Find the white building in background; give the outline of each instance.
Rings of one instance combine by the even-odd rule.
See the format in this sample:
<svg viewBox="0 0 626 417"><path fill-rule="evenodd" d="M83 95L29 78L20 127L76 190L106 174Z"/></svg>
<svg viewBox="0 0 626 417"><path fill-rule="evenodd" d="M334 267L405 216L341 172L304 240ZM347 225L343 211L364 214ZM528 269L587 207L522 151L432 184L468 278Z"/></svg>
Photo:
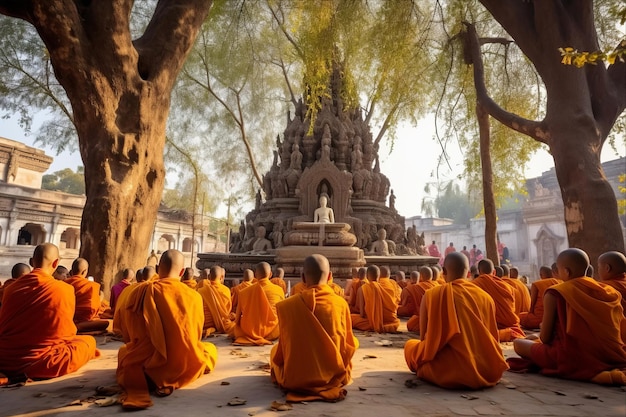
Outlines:
<svg viewBox="0 0 626 417"><path fill-rule="evenodd" d="M497 228L500 241L506 245L509 251L510 264L519 268L521 274L528 275L531 281L538 279L538 268L544 265L551 265L560 251L568 248L568 242L564 219L564 210L560 190L554 168L538 177L526 180L526 190L528 194L520 210L499 210ZM469 226L457 225L450 219L413 217L406 218L406 227L416 226L418 233L424 232L425 241L427 246L434 240L442 253L451 241L458 252L465 246L470 250L474 244L485 253L485 218L471 219ZM626 199L626 195L619 190L619 177L626 174L626 157L602 163L606 175L619 201ZM621 216L624 237L626 237L626 216ZM622 187L626 186L623 182Z"/></svg>
<svg viewBox="0 0 626 417"><path fill-rule="evenodd" d="M42 151L8 139L0 137L0 278L8 278L13 265L18 262L28 262L36 245L45 242L51 242L60 248L62 265L69 267L78 254L80 246L80 226L85 197L61 192L41 190L42 178L53 160ZM160 207L153 230L151 248L159 253L169 249L177 249L182 251L191 266L192 248L194 256L194 265L197 252L225 252L225 235L220 236L209 232L210 225L214 231L216 219L208 218L196 218L196 234L192 238L192 214Z"/></svg>

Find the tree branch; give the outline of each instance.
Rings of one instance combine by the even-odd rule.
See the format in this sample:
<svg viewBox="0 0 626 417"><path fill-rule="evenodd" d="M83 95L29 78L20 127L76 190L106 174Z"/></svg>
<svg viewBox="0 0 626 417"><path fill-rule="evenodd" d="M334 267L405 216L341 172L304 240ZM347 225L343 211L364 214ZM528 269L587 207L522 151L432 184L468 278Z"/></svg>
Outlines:
<svg viewBox="0 0 626 417"><path fill-rule="evenodd" d="M270 5L267 1L267 6L271 13L275 21L278 25L281 31L289 42L295 49L299 57L304 60L304 53L296 41L287 31L283 24L278 17L274 9Z"/></svg>
<svg viewBox="0 0 626 417"><path fill-rule="evenodd" d="M469 57L473 66L474 81L477 95L477 99L483 108L494 118L506 126L512 129L529 136L538 141L548 144L549 136L545 124L542 122L532 121L521 117L502 108L489 96L484 80L484 69L480 49L479 40L474 25L464 21L467 31L466 33L467 37L466 47L470 49Z"/></svg>

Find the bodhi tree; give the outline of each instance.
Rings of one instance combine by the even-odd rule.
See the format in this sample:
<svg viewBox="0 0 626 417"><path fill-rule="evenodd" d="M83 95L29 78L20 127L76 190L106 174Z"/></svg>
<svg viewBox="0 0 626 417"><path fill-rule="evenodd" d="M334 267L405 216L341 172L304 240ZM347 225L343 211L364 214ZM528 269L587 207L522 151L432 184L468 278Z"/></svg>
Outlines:
<svg viewBox="0 0 626 417"><path fill-rule="evenodd" d="M561 64L560 48L569 47L584 51L599 51L593 2L552 0L532 1L506 0L479 0L502 26L532 63L543 81L546 92L545 117L539 121L527 119L500 107L489 95L485 85L478 36L473 25L468 25L468 29L478 102L493 117L505 125L548 146L553 157L564 206L564 217L570 246L584 249L594 261L601 253L611 250L624 251L624 240L618 214L616 197L603 172L600 160L600 153L614 125L626 107L626 63L618 60L609 65L587 65L583 69Z"/></svg>
<svg viewBox="0 0 626 417"><path fill-rule="evenodd" d="M130 18L133 8L133 0L104 1L40 0L20 1L0 0L0 14L25 20L34 26L46 47L56 78L65 90L71 104L74 124L79 138L79 147L85 170L86 199L81 226L81 243L80 256L87 258L91 266L90 272L101 282L107 295L113 278L121 267L137 267L141 265L147 252L164 184L163 148L172 87L212 3L208 0L159 0L153 14L141 37L133 40L130 31Z"/></svg>

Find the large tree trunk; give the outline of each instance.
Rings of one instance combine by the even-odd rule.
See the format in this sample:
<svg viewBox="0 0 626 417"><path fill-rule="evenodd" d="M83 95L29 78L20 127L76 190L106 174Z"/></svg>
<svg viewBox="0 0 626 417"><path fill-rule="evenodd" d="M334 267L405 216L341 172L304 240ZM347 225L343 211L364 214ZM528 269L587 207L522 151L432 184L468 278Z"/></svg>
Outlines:
<svg viewBox="0 0 626 417"><path fill-rule="evenodd" d="M483 202L485 218L485 244L486 258L492 260L495 265L499 265L499 257L497 247L497 215L495 198L493 190L493 174L490 150L490 126L489 115L485 110L480 103L476 102L476 114L479 128L480 154L482 174L482 182Z"/></svg>
<svg viewBox="0 0 626 417"><path fill-rule="evenodd" d="M160 0L143 35L137 40L131 40L129 22L133 1L129 0L84 2L35 0L18 2L0 0L0 13L24 19L33 24L47 47L56 77L65 89L72 105L85 171L86 199L81 228L81 255L90 262L90 274L102 283L107 299L114 276L123 268L136 268L144 266L164 184L163 152L171 89L211 5L211 0Z"/></svg>

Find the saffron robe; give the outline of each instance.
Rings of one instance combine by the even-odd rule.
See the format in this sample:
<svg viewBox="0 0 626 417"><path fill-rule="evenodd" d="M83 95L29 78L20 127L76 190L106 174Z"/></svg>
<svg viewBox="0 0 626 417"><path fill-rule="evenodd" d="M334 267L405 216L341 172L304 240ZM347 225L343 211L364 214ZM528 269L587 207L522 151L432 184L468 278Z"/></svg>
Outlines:
<svg viewBox="0 0 626 417"><path fill-rule="evenodd" d="M394 332L398 329L400 322L397 316L397 303L394 294L382 288L378 282L372 281L360 288L365 302L364 308L366 317L363 317L359 314L351 314L353 328L365 331L374 331L379 333Z"/></svg>
<svg viewBox="0 0 626 417"><path fill-rule="evenodd" d="M358 340L353 336L348 305L341 297L336 295L328 285L322 285L309 288L295 296L277 304L277 312L279 320L280 336L278 343L272 349L270 359L272 380L287 392L286 401L310 401L314 400L337 401L345 397L346 391L343 387L351 382L351 359L358 346Z"/></svg>
<svg viewBox="0 0 626 417"><path fill-rule="evenodd" d="M359 314L357 303L357 297L359 289L364 285L368 283L368 279L361 280L357 279L353 279L352 283L352 287L350 295L348 302L350 309L351 314Z"/></svg>
<svg viewBox="0 0 626 417"><path fill-rule="evenodd" d="M201 288L197 290L202 297L203 301L204 321L203 328L205 331L203 336L208 336L214 332L226 334L231 332L234 324L230 319L231 305L231 296L229 288L216 280L210 281Z"/></svg>
<svg viewBox="0 0 626 417"><path fill-rule="evenodd" d="M66 279L64 282L70 285L74 288L76 303L74 318L74 323L79 323L89 321L98 318L98 314L101 305L100 298L100 284L90 281L86 278L81 276L73 276Z"/></svg>
<svg viewBox="0 0 626 417"><path fill-rule="evenodd" d="M30 273L21 277L6 287L4 297L4 302L0 311L0 372L9 377L24 374L31 378L41 379L52 378L74 372L91 359L98 357L100 353L96 348L96 340L91 336L79 336L73 318L75 311L75 303L74 288L62 281L58 281L37 267Z"/></svg>
<svg viewBox="0 0 626 417"><path fill-rule="evenodd" d="M562 282L561 280L554 278L545 278L532 283L532 286L535 290L537 295L535 300L531 300L531 305L529 312L519 314L521 326L527 329L534 329L539 328L543 318L544 309L543 298L546 290L552 286Z"/></svg>
<svg viewBox="0 0 626 417"><path fill-rule="evenodd" d="M271 341L277 339L279 334L278 319L276 313L276 304L284 299L284 294L281 288L271 283L268 278L263 278L253 285L239 292L239 301L235 317L235 326L231 334L234 336L234 343L240 345L263 345L272 344Z"/></svg>
<svg viewBox="0 0 626 417"><path fill-rule="evenodd" d="M521 312L527 313L530 308L530 293L528 288L523 282L518 279L507 277L501 279L506 283L510 285L514 289L515 303L515 313L519 316Z"/></svg>
<svg viewBox="0 0 626 417"><path fill-rule="evenodd" d="M120 328L125 344L119 349L118 356L117 381L126 393L122 397L124 409L140 409L149 407L152 403L150 398L147 377L151 380L160 394L167 394L192 382L215 367L217 352L215 345L201 341L204 318L202 298L199 294L175 278L167 278L154 281L147 281L134 286L122 293L122 298L116 311L114 327Z"/></svg>
<svg viewBox="0 0 626 417"><path fill-rule="evenodd" d="M406 343L404 349L405 359L409 368L420 378L442 387L452 389L477 389L494 386L508 367L499 345L494 303L489 295L470 281L459 279L431 289L424 295L422 308L427 312L428 324L421 341L412 339Z"/></svg>
<svg viewBox="0 0 626 417"><path fill-rule="evenodd" d="M494 301L496 309L496 321L498 326L500 338L500 342L506 342L525 337L525 335L520 326L519 318L515 312L515 300L514 291L512 287L501 279L493 275L482 274L472 281L476 285L480 287L492 297Z"/></svg>
<svg viewBox="0 0 626 417"><path fill-rule="evenodd" d="M380 286L391 294L393 294L395 298L397 304L400 302L402 289L399 286L396 281L389 278L379 278L378 282L379 282Z"/></svg>
<svg viewBox="0 0 626 417"><path fill-rule="evenodd" d="M196 280L194 279L190 279L188 280L181 280L182 283L186 285L190 288L195 290L196 289L197 289L198 284Z"/></svg>
<svg viewBox="0 0 626 417"><path fill-rule="evenodd" d="M293 296L298 294L303 291L307 288L305 283L304 282L300 282L295 285L291 287L291 291L290 296Z"/></svg>
<svg viewBox="0 0 626 417"><path fill-rule="evenodd" d="M120 295L124 289L131 285L128 281L124 280L122 280L116 284L111 288L110 305L111 310L114 312L116 307L117 302L120 296Z"/></svg>
<svg viewBox="0 0 626 417"><path fill-rule="evenodd" d="M579 277L551 287L547 291L556 297L557 313L553 340L546 344L539 342L531 347L531 361L540 367L542 374L569 379L588 381L609 385L626 385L626 346L623 340L624 334L619 330L624 328L624 317L619 294L611 287L605 286L588 277Z"/></svg>
<svg viewBox="0 0 626 417"><path fill-rule="evenodd" d="M239 300L239 292L244 289L249 287L254 284L253 283L252 281L242 281L242 282L234 287L231 288L231 311L234 313L236 310Z"/></svg>
<svg viewBox="0 0 626 417"><path fill-rule="evenodd" d="M616 290L621 294L621 303L625 316L626 314L626 272L621 277L615 278L608 280L601 281L601 283L610 286Z"/></svg>
<svg viewBox="0 0 626 417"><path fill-rule="evenodd" d="M284 294L287 294L287 285L284 279L277 277L275 277L270 279L270 282L274 284L280 286L283 291Z"/></svg>
<svg viewBox="0 0 626 417"><path fill-rule="evenodd" d="M426 281L421 281L410 287L417 287L415 288L411 288L411 293L413 296L415 304L415 313L411 316L407 322L407 330L414 332L420 332L420 309L424 294L429 290L436 287L440 286L437 282L430 280Z"/></svg>

